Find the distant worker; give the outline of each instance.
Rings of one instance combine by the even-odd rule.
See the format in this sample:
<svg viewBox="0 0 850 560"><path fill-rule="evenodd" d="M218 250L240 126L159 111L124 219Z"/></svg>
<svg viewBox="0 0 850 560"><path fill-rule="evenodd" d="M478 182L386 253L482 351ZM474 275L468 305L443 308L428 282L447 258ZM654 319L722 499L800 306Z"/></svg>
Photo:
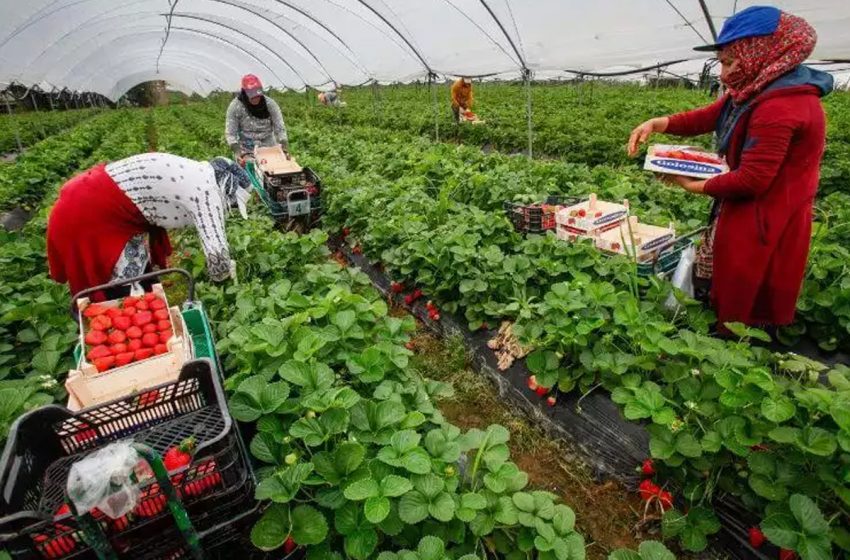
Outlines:
<svg viewBox="0 0 850 560"><path fill-rule="evenodd" d="M244 164L244 155L253 153L254 147L270 147L280 144L285 152L289 153L288 137L281 110L277 103L263 93L262 84L257 76L249 74L242 78L240 94L229 104L226 116L225 131L226 140L239 164Z"/></svg>
<svg viewBox="0 0 850 560"><path fill-rule="evenodd" d="M821 98L833 90L833 76L802 64L814 52L817 33L805 20L772 7L754 5L727 19L716 43L699 49L717 51L725 94L710 105L682 113L650 119L634 129L629 141L630 156L654 133L691 137L714 131L719 155L725 156L731 172L703 180L674 175L668 180L691 193L713 198L708 231L696 254L695 281L710 281L710 298L719 321L719 332L726 335L725 323L739 322L752 326L768 328L792 324L807 265L811 237L814 206L826 136L826 120Z"/></svg>
<svg viewBox="0 0 850 560"><path fill-rule="evenodd" d="M236 205L244 218L251 183L246 171L230 159L218 157L211 161L197 161L166 153L144 153L106 164L100 164L69 180L60 190L58 200L50 212L47 228L47 254L51 278L60 283L69 283L72 294L98 285L132 278L153 270L153 266L167 268L166 258L172 251L167 230L189 227L196 228L205 255L209 279L220 282L232 275L233 265L225 230L226 213Z"/></svg>
<svg viewBox="0 0 850 560"><path fill-rule="evenodd" d="M318 95L318 101L325 106L342 107L347 104L341 100L340 91L341 93L342 88L336 84L334 84L334 89L327 92L320 92Z"/></svg>
<svg viewBox="0 0 850 560"><path fill-rule="evenodd" d="M459 123L461 119L461 112L465 113L472 110L473 100L472 82L470 78L461 78L454 82L451 88L451 103L453 116L456 123Z"/></svg>

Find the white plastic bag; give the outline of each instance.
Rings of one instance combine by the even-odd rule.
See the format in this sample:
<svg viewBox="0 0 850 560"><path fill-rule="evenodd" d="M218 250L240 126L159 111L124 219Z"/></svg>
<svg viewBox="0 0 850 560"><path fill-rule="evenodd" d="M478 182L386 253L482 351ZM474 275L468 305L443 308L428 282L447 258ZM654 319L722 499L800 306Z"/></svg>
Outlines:
<svg viewBox="0 0 850 560"><path fill-rule="evenodd" d="M692 276L696 255L695 247L692 245L683 250L681 257L671 281L673 286L683 292L690 297L694 297L694 290ZM679 304L676 298L675 293L671 293L665 303L666 307L671 310L677 309Z"/></svg>
<svg viewBox="0 0 850 560"><path fill-rule="evenodd" d="M141 458L129 442L118 442L101 449L73 464L70 470L67 486L67 493L79 512L87 512L96 508L112 519L117 519L129 513L137 504L139 493L133 474Z"/></svg>

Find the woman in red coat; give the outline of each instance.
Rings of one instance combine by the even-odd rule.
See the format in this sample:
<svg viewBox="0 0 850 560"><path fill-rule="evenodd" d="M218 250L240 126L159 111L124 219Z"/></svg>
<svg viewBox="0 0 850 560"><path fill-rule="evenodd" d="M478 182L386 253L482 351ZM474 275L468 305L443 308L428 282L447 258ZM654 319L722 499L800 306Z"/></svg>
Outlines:
<svg viewBox="0 0 850 560"><path fill-rule="evenodd" d="M820 98L832 91L833 77L800 64L813 52L817 36L813 28L802 19L769 7L752 7L727 20L716 44L706 48L717 49L725 95L709 106L675 115L652 119L635 128L628 144L632 156L653 132L692 136L714 131L719 155L725 156L731 172L704 181L670 175L670 181L695 194L711 196L714 200L708 232L699 250L696 277L711 278L711 299L722 332L724 323L735 322L764 327L787 325L792 322L805 271L810 243L814 201L825 144L825 118Z"/></svg>

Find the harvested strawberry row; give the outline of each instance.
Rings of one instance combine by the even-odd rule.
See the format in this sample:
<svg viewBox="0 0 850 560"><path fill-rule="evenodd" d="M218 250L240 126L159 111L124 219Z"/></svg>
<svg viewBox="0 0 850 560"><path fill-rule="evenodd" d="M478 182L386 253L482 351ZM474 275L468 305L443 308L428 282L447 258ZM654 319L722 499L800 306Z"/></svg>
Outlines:
<svg viewBox="0 0 850 560"><path fill-rule="evenodd" d="M116 307L97 304L88 305L82 314L88 321L88 330L84 338L87 348L86 359L94 365L98 372L104 372L115 367L120 367L168 352L167 343L173 334L169 311L165 302L153 293L148 293L141 297L127 297Z"/></svg>

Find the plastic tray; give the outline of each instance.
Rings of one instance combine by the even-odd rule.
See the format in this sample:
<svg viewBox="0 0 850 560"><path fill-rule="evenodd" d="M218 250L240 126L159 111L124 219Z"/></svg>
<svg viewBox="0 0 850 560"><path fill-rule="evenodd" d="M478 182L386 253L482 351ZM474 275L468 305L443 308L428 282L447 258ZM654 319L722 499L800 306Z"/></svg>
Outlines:
<svg viewBox="0 0 850 560"><path fill-rule="evenodd" d="M516 230L521 233L542 233L555 229L556 225L555 216L556 211L544 211L543 206L568 206L579 202L579 198L555 196L548 196L542 203L532 204L524 204L507 201L502 204L507 217L511 222Z"/></svg>

